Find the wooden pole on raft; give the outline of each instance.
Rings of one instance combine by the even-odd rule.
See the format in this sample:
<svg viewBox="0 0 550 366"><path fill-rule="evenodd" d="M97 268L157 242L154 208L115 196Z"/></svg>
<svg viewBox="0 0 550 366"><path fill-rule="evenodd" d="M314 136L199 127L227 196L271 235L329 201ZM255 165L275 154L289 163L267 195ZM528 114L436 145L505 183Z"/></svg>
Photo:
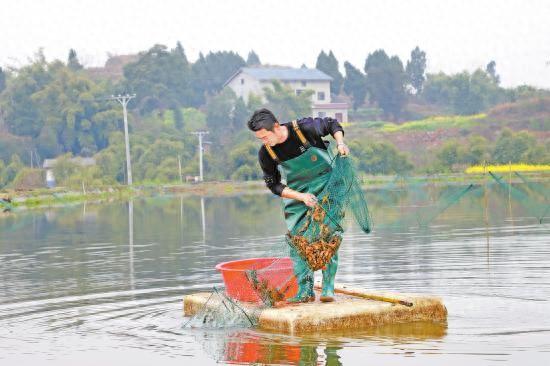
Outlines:
<svg viewBox="0 0 550 366"><path fill-rule="evenodd" d="M405 306L412 307L413 303L405 300L401 300L393 298L377 295L371 294L367 294L354 291L338 288L333 291L337 293L358 297L371 300L386 302L403 305ZM321 289L321 286L316 285L315 288L317 289Z"/></svg>

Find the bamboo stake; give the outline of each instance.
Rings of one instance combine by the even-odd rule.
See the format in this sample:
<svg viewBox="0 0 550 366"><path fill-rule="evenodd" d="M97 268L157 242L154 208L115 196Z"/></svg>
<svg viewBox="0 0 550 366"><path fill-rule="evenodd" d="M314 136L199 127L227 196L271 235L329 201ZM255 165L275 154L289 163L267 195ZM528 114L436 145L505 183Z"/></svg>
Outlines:
<svg viewBox="0 0 550 366"><path fill-rule="evenodd" d="M333 291L337 293L358 297L371 300L386 302L403 305L408 307L412 307L414 303L404 300L399 300L399 299L382 296L371 294L366 294L354 291L338 288ZM315 288L317 289L321 289L321 286L316 285Z"/></svg>
<svg viewBox="0 0 550 366"><path fill-rule="evenodd" d="M487 183L488 179L487 168L487 163L488 162L484 161L483 166L484 182L483 186L484 192L484 214L485 228L486 236L487 258L487 265L489 265L490 257L490 252L489 229L489 224L488 201L488 196Z"/></svg>

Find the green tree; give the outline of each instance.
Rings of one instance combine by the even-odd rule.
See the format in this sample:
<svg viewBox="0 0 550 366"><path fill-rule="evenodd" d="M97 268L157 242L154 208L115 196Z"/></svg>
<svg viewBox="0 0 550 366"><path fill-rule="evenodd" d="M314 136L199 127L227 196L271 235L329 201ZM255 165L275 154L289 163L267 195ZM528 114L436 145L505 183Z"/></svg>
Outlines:
<svg viewBox="0 0 550 366"><path fill-rule="evenodd" d="M1 66L0 69L0 93L5 89L6 85L6 74L3 70Z"/></svg>
<svg viewBox="0 0 550 366"><path fill-rule="evenodd" d="M536 141L534 137L526 131L522 131L516 134L514 134L509 128L504 128L501 133L495 144L494 150L492 155L495 162L502 164L510 162L518 163L523 162L527 162L527 158L526 153L528 152L529 148L536 145Z"/></svg>
<svg viewBox="0 0 550 366"><path fill-rule="evenodd" d="M453 139L453 140L446 141L436 154L436 158L439 164L446 170L452 169L453 165L464 162L464 151L461 145L458 141Z"/></svg>
<svg viewBox="0 0 550 366"><path fill-rule="evenodd" d="M252 180L260 178L260 171L257 167L257 157L258 149L257 144L251 141L247 141L234 147L229 153L230 169L230 176L232 180Z"/></svg>
<svg viewBox="0 0 550 366"><path fill-rule="evenodd" d="M52 78L50 82L32 95L32 100L36 102L38 114L45 122L44 128L54 131L57 139L57 143L63 152L70 152L76 155L90 156L106 145L104 134L116 128L116 122L111 119L111 125L101 124L96 124L96 114L112 110L117 107L112 104L101 102L99 98L106 93L103 88L81 73L76 73L60 62L53 62L49 67L49 72ZM39 145L47 145L52 150L56 147L52 140L51 131L46 131L38 135ZM41 155L47 156L54 151L40 151Z"/></svg>
<svg viewBox="0 0 550 366"><path fill-rule="evenodd" d="M346 71L346 75L344 81L344 92L352 97L353 103L353 109L355 110L363 104L365 100L367 93L366 77L360 70L356 68L350 63L346 61L344 65Z"/></svg>
<svg viewBox="0 0 550 366"><path fill-rule="evenodd" d="M249 66L257 66L261 65L261 62L258 55L253 51L255 50L251 50L249 53L246 61L246 65Z"/></svg>
<svg viewBox="0 0 550 366"><path fill-rule="evenodd" d="M56 178L57 184L66 184L67 182L79 169L78 165L71 161L72 155L71 153L67 153L56 158L56 163L53 169L53 172Z"/></svg>
<svg viewBox="0 0 550 366"><path fill-rule="evenodd" d="M485 71L479 69L471 74L466 71L452 75L447 75L442 73L434 74L428 74L422 95L426 101L446 108L452 113L465 115L478 113L506 99L506 95L503 89L499 87Z"/></svg>
<svg viewBox="0 0 550 366"><path fill-rule="evenodd" d="M331 50L327 55L324 51L322 51L318 56L316 64L316 68L321 71L332 77L332 81L330 86L331 94L336 95L340 93L344 79L342 75L339 70L338 61Z"/></svg>
<svg viewBox="0 0 550 366"><path fill-rule="evenodd" d="M371 101L376 102L388 117L399 118L406 100L405 85L406 77L401 60L396 56L388 57L384 50L380 49L368 55L365 65L366 81L369 94Z"/></svg>
<svg viewBox="0 0 550 366"><path fill-rule="evenodd" d="M486 72L491 78L496 85L500 84L500 77L496 72L496 62L493 60L486 65Z"/></svg>
<svg viewBox="0 0 550 366"><path fill-rule="evenodd" d="M242 97L239 97L236 101L234 106L232 120L232 125L234 130L238 131L246 128L246 122L250 116L251 112L247 107Z"/></svg>
<svg viewBox="0 0 550 366"><path fill-rule="evenodd" d="M175 127L179 130L183 130L184 126L184 119L182 111L180 108L173 108L172 111L173 111L174 121Z"/></svg>
<svg viewBox="0 0 550 366"><path fill-rule="evenodd" d="M34 137L38 136L45 122L45 116L41 115L38 110L39 104L33 98L33 94L39 91L51 81L51 74L48 69L48 65L43 54L39 51L32 63L19 69L16 76L8 84L2 95L0 102L0 108L3 112L6 125L11 133L21 136L29 136Z"/></svg>
<svg viewBox="0 0 550 366"><path fill-rule="evenodd" d="M180 106L188 106L192 104L191 75L191 68L179 41L175 49L169 51L165 45L156 45L147 51L140 54L136 62L128 64L124 67L125 82L123 87L128 91L136 93L137 104L141 114L146 114L157 108L174 108Z"/></svg>
<svg viewBox="0 0 550 366"><path fill-rule="evenodd" d="M426 58L426 53L417 47L411 51L411 59L407 61L406 70L408 81L412 86L415 90L416 94L422 93L422 88L425 80Z"/></svg>
<svg viewBox="0 0 550 366"><path fill-rule="evenodd" d="M268 87L264 88L265 95L267 102L267 108L272 111L281 123L295 119L304 117L311 114L311 96L313 95L313 91L307 90L297 95L295 93L290 87L277 81L272 81L272 88Z"/></svg>
<svg viewBox="0 0 550 366"><path fill-rule="evenodd" d="M194 96L193 105L198 106L203 104L207 96L216 94L222 90L224 84L233 74L246 65L246 63L242 57L236 53L229 51L221 51L219 52L210 52L204 57L201 52L198 60L192 65L192 85Z"/></svg>
<svg viewBox="0 0 550 366"><path fill-rule="evenodd" d="M0 181L3 185L7 185L11 183L15 178L20 171L25 167L21 161L21 160L17 154L11 155L10 163L4 168L0 177Z"/></svg>
<svg viewBox="0 0 550 366"><path fill-rule="evenodd" d="M81 70L83 67L79 61L77 54L75 50L71 48L68 55L67 65L70 69L74 71Z"/></svg>
<svg viewBox="0 0 550 366"><path fill-rule="evenodd" d="M224 88L221 93L211 98L207 106L207 118L206 120L209 131L216 137L228 136L228 132L233 132L237 126L233 126L233 112L237 99L236 95L231 88Z"/></svg>
<svg viewBox="0 0 550 366"><path fill-rule="evenodd" d="M478 135L474 135L470 137L462 158L462 162L468 164L472 165L476 164L480 164L490 159L490 145L486 138L482 136Z"/></svg>
<svg viewBox="0 0 550 366"><path fill-rule="evenodd" d="M4 187L4 170L6 167L4 162L1 158L0 161L0 188Z"/></svg>
<svg viewBox="0 0 550 366"><path fill-rule="evenodd" d="M369 141L365 143L358 140L352 140L350 143L350 149L358 167L359 171L369 174L389 174L396 173L403 174L413 169L413 166L406 155L398 151L395 146L388 142L383 142Z"/></svg>

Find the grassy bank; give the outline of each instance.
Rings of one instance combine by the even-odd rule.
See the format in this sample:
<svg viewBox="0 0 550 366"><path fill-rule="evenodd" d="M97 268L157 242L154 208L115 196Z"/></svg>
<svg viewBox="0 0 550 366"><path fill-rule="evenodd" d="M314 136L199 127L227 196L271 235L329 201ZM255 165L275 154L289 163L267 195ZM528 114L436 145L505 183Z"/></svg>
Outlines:
<svg viewBox="0 0 550 366"><path fill-rule="evenodd" d="M0 198L4 203L0 205L0 209L9 209L13 210L46 207L64 206L84 202L97 202L119 200L126 200L137 197L143 197L163 195L206 196L210 197L225 196L232 196L246 194L269 193L263 181L245 181L239 182L227 181L225 182L207 182L194 184L137 185L133 187L115 186L90 189L85 192L61 188L50 190L46 189L7 191L0 192ZM421 183L437 185L447 185L474 184L484 182L485 176L481 173L468 174L460 173L456 174L422 175L402 177L396 176L363 176L362 181L365 189L382 189L399 185L405 186L412 183ZM530 181L548 181L550 177L550 172L532 172L526 173ZM519 178L513 177L512 182L521 183Z"/></svg>

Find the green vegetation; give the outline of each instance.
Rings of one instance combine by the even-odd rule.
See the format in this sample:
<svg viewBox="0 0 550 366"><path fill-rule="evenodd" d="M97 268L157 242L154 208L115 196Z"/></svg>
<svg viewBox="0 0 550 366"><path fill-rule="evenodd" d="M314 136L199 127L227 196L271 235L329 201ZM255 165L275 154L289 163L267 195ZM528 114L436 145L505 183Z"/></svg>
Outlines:
<svg viewBox="0 0 550 366"><path fill-rule="evenodd" d="M456 128L467 128L478 125L486 119L486 114L477 114L479 115L461 116L435 116L426 118L421 120L405 122L401 124L389 123L385 123L382 128L382 131L389 132L412 131L432 131L437 129Z"/></svg>
<svg viewBox="0 0 550 366"><path fill-rule="evenodd" d="M461 141L454 139L447 141L435 152L436 160L433 165L427 170L436 171L463 171L466 166L481 164L484 162L493 162L499 164L505 164L509 162L518 163L525 163L544 164L550 162L550 143L538 143L533 135L525 131L514 133L509 129L503 129L496 141L493 144L483 137L478 135L473 135L466 141Z"/></svg>
<svg viewBox="0 0 550 366"><path fill-rule="evenodd" d="M74 188L115 186L126 182L126 175L121 107L109 99L110 95L129 92L138 94L129 106L130 143L134 180L137 185L178 184L187 177L198 175L197 139L189 132L206 129L210 131L204 154L206 180L261 180L262 174L257 162L258 143L246 128L246 122L253 110L264 106L273 110L282 122L311 115L311 91L307 90L298 95L284 83L274 81L271 88L265 88L265 101L253 94L245 101L228 88L223 88L224 82L242 66L261 66L260 57L252 50L246 59L231 51L210 52L193 63L187 59L183 46L178 42L173 50L161 44L127 57L117 75L108 72L97 74L83 66L74 50L69 51L67 60L47 62L40 51L28 65L16 69L0 69L0 188L34 188L43 186L45 171L35 168L47 158L58 158L54 171L58 185ZM339 62L332 51L319 53L316 66L335 79L331 86L332 97L352 101L353 107L349 114L352 124L344 126L353 156L363 174L394 174L459 171L464 166L483 162L547 164L550 160L550 147L546 134L550 127L550 91L526 86L502 88L494 60L473 72L425 74L427 54L416 46L406 63L380 49L369 54L362 70L344 61L345 77L338 70ZM94 157L96 165L85 167L75 164L71 157Z"/></svg>

